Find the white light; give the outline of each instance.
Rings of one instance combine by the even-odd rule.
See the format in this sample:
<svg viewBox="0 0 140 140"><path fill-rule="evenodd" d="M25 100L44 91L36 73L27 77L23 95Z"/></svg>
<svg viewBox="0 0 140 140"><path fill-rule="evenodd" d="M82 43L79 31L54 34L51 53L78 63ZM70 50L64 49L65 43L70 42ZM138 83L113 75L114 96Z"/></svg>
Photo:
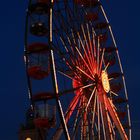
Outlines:
<svg viewBox="0 0 140 140"><path fill-rule="evenodd" d="M28 137L28 138L25 139L27 140L32 140L32 139Z"/></svg>
<svg viewBox="0 0 140 140"><path fill-rule="evenodd" d="M105 92L109 92L110 90L110 86L108 76L109 75L105 72L107 71L102 71L101 77L102 79L102 84L105 91Z"/></svg>

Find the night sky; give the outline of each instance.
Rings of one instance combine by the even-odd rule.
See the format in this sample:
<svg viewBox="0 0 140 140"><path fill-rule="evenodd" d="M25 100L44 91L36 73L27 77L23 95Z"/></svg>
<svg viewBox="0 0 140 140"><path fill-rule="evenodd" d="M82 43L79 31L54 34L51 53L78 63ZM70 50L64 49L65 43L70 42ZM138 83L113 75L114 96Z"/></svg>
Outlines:
<svg viewBox="0 0 140 140"><path fill-rule="evenodd" d="M0 140L18 140L18 136L17 134L20 123L24 122L25 118L25 112L29 104L28 99L27 90L27 86L25 70L23 58L24 52L24 35L25 17L25 13L27 5L27 0L22 1L20 0L9 1L1 1L0 16L1 20L0 25L0 46L1 50L0 61L0 97ZM140 17L139 12L140 0L131 1L133 0L104 0L104 7L106 11L116 39L125 74L128 92L131 115L132 125L132 140L140 140L140 83L140 47L139 43L140 39Z"/></svg>

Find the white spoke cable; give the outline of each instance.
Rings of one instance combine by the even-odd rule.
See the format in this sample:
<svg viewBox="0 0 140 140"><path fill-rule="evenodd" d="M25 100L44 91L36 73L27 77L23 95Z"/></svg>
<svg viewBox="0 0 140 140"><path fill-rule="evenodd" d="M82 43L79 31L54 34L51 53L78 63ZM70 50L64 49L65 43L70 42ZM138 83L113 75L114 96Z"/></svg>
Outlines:
<svg viewBox="0 0 140 140"><path fill-rule="evenodd" d="M94 60L95 62L94 58L94 54L93 45L91 41L92 41L91 38L89 30L89 25L87 24L86 23L87 27L88 35L89 43L91 54L91 61L93 61L92 66L93 68L94 66Z"/></svg>
<svg viewBox="0 0 140 140"><path fill-rule="evenodd" d="M105 47L103 50L101 59L99 68L99 72L98 72L100 75L102 68L102 66L104 57Z"/></svg>
<svg viewBox="0 0 140 140"><path fill-rule="evenodd" d="M87 110L93 96L96 91L96 87L94 87L94 88L89 99L85 109L86 112Z"/></svg>
<svg viewBox="0 0 140 140"><path fill-rule="evenodd" d="M112 91L109 92L116 96L118 96L118 94Z"/></svg>
<svg viewBox="0 0 140 140"><path fill-rule="evenodd" d="M93 74L91 73L93 73L91 69L83 57L81 53L77 47L76 48L76 49L78 53L85 65L88 69L91 75L93 76Z"/></svg>
<svg viewBox="0 0 140 140"><path fill-rule="evenodd" d="M77 69L81 71L81 72L92 80L94 81L93 77L92 77L80 68L77 66L76 67Z"/></svg>
<svg viewBox="0 0 140 140"><path fill-rule="evenodd" d="M94 137L94 130L95 118L95 113L97 105L97 95L95 91L95 96L93 108L93 112L91 113L93 113L92 118L92 133Z"/></svg>
<svg viewBox="0 0 140 140"><path fill-rule="evenodd" d="M109 66L110 63L108 61L108 63L105 67L104 71L106 71Z"/></svg>
<svg viewBox="0 0 140 140"><path fill-rule="evenodd" d="M103 128L104 140L106 140L106 135L104 122L102 110L101 103L98 105L100 105L101 115L101 119Z"/></svg>
<svg viewBox="0 0 140 140"><path fill-rule="evenodd" d="M95 68L97 68L96 72L98 72L99 68L99 61L100 55L99 50L100 52L100 41L98 36L98 38L97 51L97 64L98 66Z"/></svg>
<svg viewBox="0 0 140 140"><path fill-rule="evenodd" d="M89 65L86 63L86 66L88 66L88 68L88 69L90 72L93 77L93 75L92 68L90 67L89 66L91 66L91 64L90 60L89 60L87 52L84 46L84 44L78 32L77 33L78 37L80 41L82 47L84 51L85 57L86 57L89 64ZM76 48L77 51L79 52L81 52L77 50L80 50ZM80 53L82 57L83 58L82 54ZM85 61L86 60L82 59L83 60Z"/></svg>
<svg viewBox="0 0 140 140"><path fill-rule="evenodd" d="M98 119L98 140L101 140L100 133L101 133L100 130L100 111L99 102L99 98L97 96L97 107Z"/></svg>

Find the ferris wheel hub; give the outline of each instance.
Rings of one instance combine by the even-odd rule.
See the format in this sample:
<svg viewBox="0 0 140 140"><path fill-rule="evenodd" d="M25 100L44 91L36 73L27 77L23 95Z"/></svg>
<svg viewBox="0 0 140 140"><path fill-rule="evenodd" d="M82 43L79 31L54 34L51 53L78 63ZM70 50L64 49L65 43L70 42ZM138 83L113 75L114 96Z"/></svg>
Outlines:
<svg viewBox="0 0 140 140"><path fill-rule="evenodd" d="M104 70L103 70L101 74L101 78L104 91L107 93L110 91L110 86L107 72Z"/></svg>

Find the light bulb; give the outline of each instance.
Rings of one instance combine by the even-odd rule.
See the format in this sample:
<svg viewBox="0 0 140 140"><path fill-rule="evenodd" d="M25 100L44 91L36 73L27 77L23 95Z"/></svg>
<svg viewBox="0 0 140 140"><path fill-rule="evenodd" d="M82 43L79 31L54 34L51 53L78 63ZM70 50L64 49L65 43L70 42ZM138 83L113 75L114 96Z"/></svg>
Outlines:
<svg viewBox="0 0 140 140"><path fill-rule="evenodd" d="M27 137L26 140L33 140L31 138Z"/></svg>

